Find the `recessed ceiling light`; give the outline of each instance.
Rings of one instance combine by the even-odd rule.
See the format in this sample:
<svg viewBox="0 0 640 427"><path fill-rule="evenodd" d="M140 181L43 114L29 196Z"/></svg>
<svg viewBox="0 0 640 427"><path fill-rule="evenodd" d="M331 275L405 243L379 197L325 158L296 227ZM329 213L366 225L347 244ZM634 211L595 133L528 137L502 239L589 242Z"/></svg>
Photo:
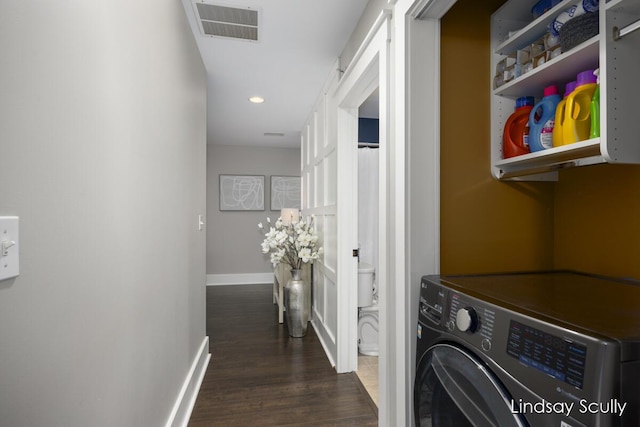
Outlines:
<svg viewBox="0 0 640 427"><path fill-rule="evenodd" d="M249 98L249 101L253 103L259 104L264 102L264 98L263 98L259 96L253 96Z"/></svg>

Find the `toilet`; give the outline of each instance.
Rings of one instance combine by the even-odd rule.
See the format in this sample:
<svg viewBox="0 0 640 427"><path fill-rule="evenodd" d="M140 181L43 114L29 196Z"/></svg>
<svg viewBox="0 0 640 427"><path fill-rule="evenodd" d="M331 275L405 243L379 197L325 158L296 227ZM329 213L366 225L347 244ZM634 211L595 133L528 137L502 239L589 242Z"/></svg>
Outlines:
<svg viewBox="0 0 640 427"><path fill-rule="evenodd" d="M358 264L358 349L361 354L371 356L378 356L378 311L377 290L375 284L375 268L370 264L362 262Z"/></svg>

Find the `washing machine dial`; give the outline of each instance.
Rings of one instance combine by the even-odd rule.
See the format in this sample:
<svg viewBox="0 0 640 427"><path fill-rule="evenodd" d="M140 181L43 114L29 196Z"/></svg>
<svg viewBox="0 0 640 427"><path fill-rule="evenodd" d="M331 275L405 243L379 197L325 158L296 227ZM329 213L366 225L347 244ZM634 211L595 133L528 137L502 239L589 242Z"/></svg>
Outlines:
<svg viewBox="0 0 640 427"><path fill-rule="evenodd" d="M468 306L464 308L459 309L456 316L456 325L460 331L465 332L473 333L477 331L478 325L478 315L473 307Z"/></svg>

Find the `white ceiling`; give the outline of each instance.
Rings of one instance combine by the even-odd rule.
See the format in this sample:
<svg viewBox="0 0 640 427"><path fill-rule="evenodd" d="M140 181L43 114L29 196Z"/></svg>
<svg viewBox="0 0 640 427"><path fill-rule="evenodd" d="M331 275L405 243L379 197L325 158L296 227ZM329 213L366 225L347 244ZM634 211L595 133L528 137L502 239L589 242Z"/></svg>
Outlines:
<svg viewBox="0 0 640 427"><path fill-rule="evenodd" d="M250 0L244 1L182 0L208 75L208 127L207 138L209 144L274 147L299 147L301 130L324 84L364 10L368 0ZM233 7L259 9L261 20L259 24L260 40L256 42L202 35L195 11L194 1ZM255 94L265 98L264 104L252 104L247 99ZM264 133L284 133L284 136L265 136Z"/></svg>

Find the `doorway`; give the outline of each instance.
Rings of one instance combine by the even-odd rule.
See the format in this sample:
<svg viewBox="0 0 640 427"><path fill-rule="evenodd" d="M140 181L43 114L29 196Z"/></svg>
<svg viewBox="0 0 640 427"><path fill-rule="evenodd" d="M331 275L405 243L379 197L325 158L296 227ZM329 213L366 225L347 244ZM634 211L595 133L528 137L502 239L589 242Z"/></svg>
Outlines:
<svg viewBox="0 0 640 427"><path fill-rule="evenodd" d="M358 108L357 178L358 222L358 307L357 313L358 323L358 350L357 375L374 402L378 405L379 310L380 302L377 290L376 275L378 268L379 188L380 184L379 179L379 88L374 91Z"/></svg>
<svg viewBox="0 0 640 427"><path fill-rule="evenodd" d="M380 425L411 425L411 399L415 369L415 327L417 320L418 276L426 272L437 273L439 269L439 30L440 19L456 0L400 0L394 6L395 25L390 25L390 13L383 11L337 86L334 97L337 109L337 180L340 184L337 196L337 240L336 333L336 371L341 372L358 371L357 323L353 314L357 309L357 285L357 259L350 256L358 244L355 194L357 194L357 150L356 146L358 107L379 87L380 161L379 178L380 188L378 270L375 275L381 302L379 309L378 412Z"/></svg>
<svg viewBox="0 0 640 427"><path fill-rule="evenodd" d="M385 403L391 400L387 384L392 382L387 378L393 374L387 367L391 365L388 360L390 347L387 333L388 307L391 303L388 297L387 278L388 253L387 232L387 208L390 204L388 199L387 182L389 116L388 112L389 92L390 46L389 42L390 22L390 13L383 13L370 31L369 36L345 73L336 90L337 122L338 179L340 186L337 206L339 239L338 244L338 283L346 285L337 287L338 324L336 368L338 372L358 372L358 259L347 255L358 248L358 144L358 121L360 107L377 91L377 102L379 130L378 167L378 246L375 251L379 260L375 273L378 303L378 350L376 383L381 425L390 425L383 421L386 417Z"/></svg>

